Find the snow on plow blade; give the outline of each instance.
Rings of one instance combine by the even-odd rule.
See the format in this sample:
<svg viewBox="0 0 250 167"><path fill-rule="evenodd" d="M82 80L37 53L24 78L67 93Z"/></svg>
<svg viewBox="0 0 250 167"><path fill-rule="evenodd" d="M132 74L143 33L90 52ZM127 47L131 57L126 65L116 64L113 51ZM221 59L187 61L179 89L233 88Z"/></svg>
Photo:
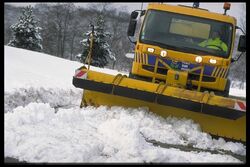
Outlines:
<svg viewBox="0 0 250 167"><path fill-rule="evenodd" d="M203 131L209 133L213 136L222 137L226 139L244 142L246 141L246 103L245 101L217 96L212 94L201 92L192 91L184 89L168 86L162 83L152 83L144 81L128 78L119 74L115 76L109 74L88 70L85 68L79 68L76 72L73 78L73 84L75 87L84 89L82 104L98 106L101 105L113 106L136 107L142 107L146 106L151 111L163 117L171 116L188 118L193 120L197 123L199 123Z"/></svg>

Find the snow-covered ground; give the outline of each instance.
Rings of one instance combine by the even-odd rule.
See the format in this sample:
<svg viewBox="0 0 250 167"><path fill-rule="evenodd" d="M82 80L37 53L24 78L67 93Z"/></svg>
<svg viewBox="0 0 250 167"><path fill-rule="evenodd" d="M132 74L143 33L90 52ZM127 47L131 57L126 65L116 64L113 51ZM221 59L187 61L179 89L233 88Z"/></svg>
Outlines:
<svg viewBox="0 0 250 167"><path fill-rule="evenodd" d="M72 77L76 68L78 68L83 64L36 52L5 46L4 63L4 97L5 103L4 126L4 156L17 158L17 159L29 162L162 162L166 163L171 162L209 162L211 163L216 162L237 163L242 161L230 155L218 154L205 151L185 151L175 148L167 148L157 147L145 140L147 139L154 140L165 143L177 145L192 145L193 147L214 150L227 150L239 155L246 155L246 147L240 143L226 142L222 139L215 140L209 135L201 131L199 125L188 119L171 117L164 119L148 111L147 108L124 108L116 106L110 108L103 106L96 108L90 106L82 109L79 108L82 93L81 89L75 88L72 84ZM91 67L92 69L104 71L111 74L117 74L117 71L106 69L102 69ZM242 90L235 88L229 93L234 95ZM244 95L246 90L244 89L240 95Z"/></svg>
<svg viewBox="0 0 250 167"><path fill-rule="evenodd" d="M237 81L232 81L231 84L230 90L229 94L233 96L242 97L246 98L246 83L242 84L241 82Z"/></svg>

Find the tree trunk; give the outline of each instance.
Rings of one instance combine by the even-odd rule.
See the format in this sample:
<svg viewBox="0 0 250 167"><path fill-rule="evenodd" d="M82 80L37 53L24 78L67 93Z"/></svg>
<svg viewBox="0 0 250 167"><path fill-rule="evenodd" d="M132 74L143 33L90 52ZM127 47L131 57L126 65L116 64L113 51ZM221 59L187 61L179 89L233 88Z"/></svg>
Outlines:
<svg viewBox="0 0 250 167"><path fill-rule="evenodd" d="M65 44L66 37L67 33L68 26L70 11L70 9L66 9L67 11L65 18L64 25L63 35L62 33L63 36L62 41L61 45L62 43L61 47L62 46L61 54L62 58L64 58Z"/></svg>
<svg viewBox="0 0 250 167"><path fill-rule="evenodd" d="M70 60L73 60L73 55L74 45L74 41L76 34L74 31L73 36L71 41L70 50L71 50L70 53Z"/></svg>

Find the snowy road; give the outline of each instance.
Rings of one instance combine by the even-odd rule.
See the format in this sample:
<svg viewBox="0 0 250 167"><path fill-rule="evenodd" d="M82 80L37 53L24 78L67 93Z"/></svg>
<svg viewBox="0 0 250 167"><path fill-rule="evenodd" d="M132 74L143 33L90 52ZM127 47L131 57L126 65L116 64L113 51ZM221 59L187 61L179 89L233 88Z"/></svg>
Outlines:
<svg viewBox="0 0 250 167"><path fill-rule="evenodd" d="M114 106L110 108L103 106L96 108L93 107L79 108L81 98L82 90L74 88L71 83L74 70L81 65L78 63L65 60L43 54L5 46L5 86L4 143L4 156L15 158L21 161L34 162L161 162L166 163L170 162L187 163L199 162L212 163L220 162L229 163L243 163L240 159L231 155L225 155L216 151L220 150L229 151L237 155L246 156L246 147L240 143L226 142L222 139L217 140L213 139L208 134L201 132L199 125L188 119L171 117L164 119L148 111L147 108L123 108ZM171 145L191 146L197 148L189 151L174 147L165 148L156 146L147 140L153 140ZM196 151L199 149L213 150L216 152L207 151ZM107 72L115 73L116 72L107 69Z"/></svg>

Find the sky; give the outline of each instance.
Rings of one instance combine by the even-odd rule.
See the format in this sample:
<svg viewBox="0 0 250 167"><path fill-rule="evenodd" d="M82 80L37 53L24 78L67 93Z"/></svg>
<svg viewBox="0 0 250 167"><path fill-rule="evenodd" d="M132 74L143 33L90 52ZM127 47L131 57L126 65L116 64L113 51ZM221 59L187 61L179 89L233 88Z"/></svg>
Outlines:
<svg viewBox="0 0 250 167"><path fill-rule="evenodd" d="M217 3L203 3L201 2L200 4L200 8L204 8L209 10L210 11L218 13L224 13L223 4L225 4L221 2ZM235 16L238 21L240 17L246 17L245 14L243 14L241 5L245 3L237 3L231 2L231 9L228 11L227 12L228 15L231 15ZM141 7L142 3L133 3L129 2L131 3L113 3L117 8L124 7L130 12L137 9L141 9ZM36 3L5 3L7 4L11 4L17 6L22 6L33 5ZM166 3L175 5L180 4L190 6L192 6L193 3L185 3L181 2L183 3ZM77 5L75 6L79 6L86 7L88 3L74 3ZM143 9L146 9L148 3L143 3Z"/></svg>

